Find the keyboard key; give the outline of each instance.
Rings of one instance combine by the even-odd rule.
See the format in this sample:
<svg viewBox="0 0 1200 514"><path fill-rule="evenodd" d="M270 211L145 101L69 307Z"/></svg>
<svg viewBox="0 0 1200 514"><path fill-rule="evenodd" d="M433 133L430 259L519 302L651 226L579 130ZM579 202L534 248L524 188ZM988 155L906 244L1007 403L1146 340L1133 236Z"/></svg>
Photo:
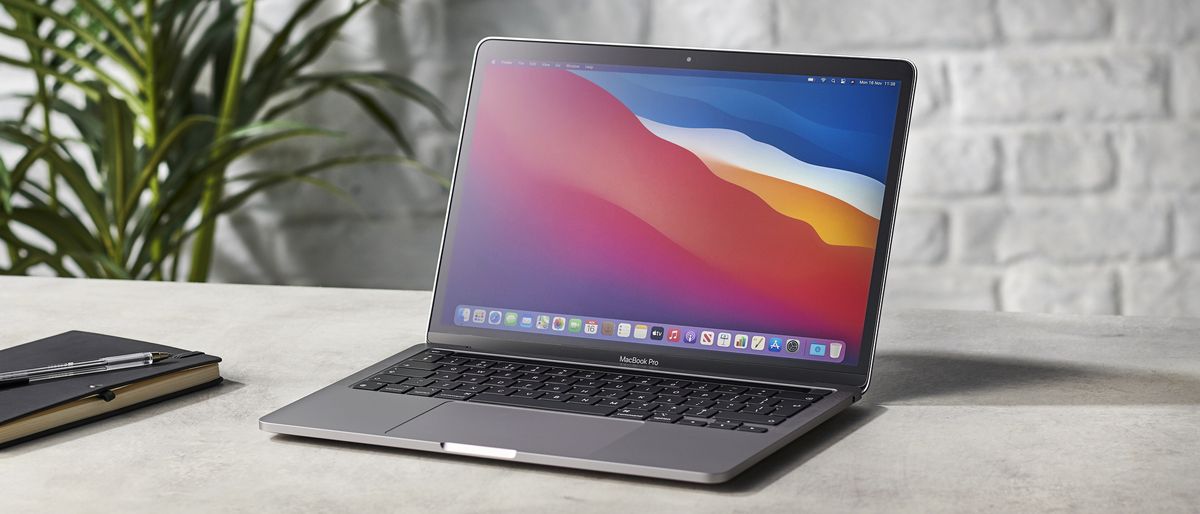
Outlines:
<svg viewBox="0 0 1200 514"><path fill-rule="evenodd" d="M628 393L620 391L610 390L601 390L600 392L595 394L594 396L605 398L610 398L614 399L626 397Z"/></svg>
<svg viewBox="0 0 1200 514"><path fill-rule="evenodd" d="M468 361L468 359L460 357L448 357L443 359L439 362L444 365L450 365L457 366L462 364Z"/></svg>
<svg viewBox="0 0 1200 514"><path fill-rule="evenodd" d="M700 382L694 382L684 387L686 389L700 391L711 391L715 390L719 386L716 384Z"/></svg>
<svg viewBox="0 0 1200 514"><path fill-rule="evenodd" d="M742 402L749 404L766 404L773 403L776 401L775 399L763 396L749 395L745 395L748 397Z"/></svg>
<svg viewBox="0 0 1200 514"><path fill-rule="evenodd" d="M773 415L778 416L789 417L794 415L802 410L808 405L803 406L798 408L792 407L777 407L772 413Z"/></svg>
<svg viewBox="0 0 1200 514"><path fill-rule="evenodd" d="M557 377L565 377L573 375L574 371L569 369L561 368L552 368L544 372L544 374Z"/></svg>
<svg viewBox="0 0 1200 514"><path fill-rule="evenodd" d="M459 385L458 383L450 381L438 381L434 383L429 387L440 389L453 389Z"/></svg>
<svg viewBox="0 0 1200 514"><path fill-rule="evenodd" d="M740 394L746 391L746 387L730 385L723 385L716 388L716 391L722 393L727 393Z"/></svg>
<svg viewBox="0 0 1200 514"><path fill-rule="evenodd" d="M656 401L661 403L678 404L683 402L684 398L681 396L676 396L663 394L659 395Z"/></svg>
<svg viewBox="0 0 1200 514"><path fill-rule="evenodd" d="M657 399L657 395L645 393L632 393L625 398L632 401L648 402L652 402Z"/></svg>
<svg viewBox="0 0 1200 514"><path fill-rule="evenodd" d="M612 417L630 419L644 420L652 414L646 411L630 409L620 409L615 413L610 416Z"/></svg>
<svg viewBox="0 0 1200 514"><path fill-rule="evenodd" d="M436 380L448 380L452 381L457 380L463 376L457 373L453 373L441 372L440 371L431 376Z"/></svg>
<svg viewBox="0 0 1200 514"><path fill-rule="evenodd" d="M408 391L407 394L421 396L432 396L440 392L438 389L436 389L425 387L415 387Z"/></svg>
<svg viewBox="0 0 1200 514"><path fill-rule="evenodd" d="M637 376L639 377L634 377L627 382L639 385L652 385L656 384L662 380L653 377Z"/></svg>
<svg viewBox="0 0 1200 514"><path fill-rule="evenodd" d="M472 359L462 364L465 366L475 368L488 368L494 364L494 362L486 360L480 359Z"/></svg>
<svg viewBox="0 0 1200 514"><path fill-rule="evenodd" d="M623 407L629 403L628 401L617 399L601 399L601 401L597 402L596 405L614 408L619 408Z"/></svg>
<svg viewBox="0 0 1200 514"><path fill-rule="evenodd" d="M357 384L352 387L356 389L367 390L378 390L388 385L384 382L370 381L365 381Z"/></svg>
<svg viewBox="0 0 1200 514"><path fill-rule="evenodd" d="M388 375L384 374L382 375L377 375L370 378L372 380L389 384L394 384L402 382L405 380L405 377L394 375Z"/></svg>
<svg viewBox="0 0 1200 514"><path fill-rule="evenodd" d="M628 391L632 390L635 386L634 384L614 382L610 382L602 385L602 389L608 389L624 391Z"/></svg>
<svg viewBox="0 0 1200 514"><path fill-rule="evenodd" d="M688 394L688 398L694 398L710 400L716 400L723 397L725 395L717 392L707 391L704 392L694 392L689 395Z"/></svg>
<svg viewBox="0 0 1200 514"><path fill-rule="evenodd" d="M590 379L592 380L580 380L573 384L578 387L599 388L603 386L606 382L602 380Z"/></svg>
<svg viewBox="0 0 1200 514"><path fill-rule="evenodd" d="M378 390L381 391L391 393L395 393L402 394L408 392L412 387L408 386L404 386L390 385Z"/></svg>
<svg viewBox="0 0 1200 514"><path fill-rule="evenodd" d="M758 403L753 401L756 398L762 398L750 395L740 394L732 397L728 400L729 402L740 403Z"/></svg>
<svg viewBox="0 0 1200 514"><path fill-rule="evenodd" d="M788 408L793 408L802 409L812 404L810 402L799 400L784 398L781 402L775 405L776 407L781 409Z"/></svg>
<svg viewBox="0 0 1200 514"><path fill-rule="evenodd" d="M487 387L485 391L493 394L504 395L510 395L520 390L514 388L502 387L491 386ZM485 392L483 391L476 391L479 392Z"/></svg>
<svg viewBox="0 0 1200 514"><path fill-rule="evenodd" d="M720 411L710 408L692 408L685 412L685 415L692 417L708 418L712 417Z"/></svg>
<svg viewBox="0 0 1200 514"><path fill-rule="evenodd" d="M475 395L475 393L463 391L444 391L434 396L438 398L457 400L465 400Z"/></svg>
<svg viewBox="0 0 1200 514"><path fill-rule="evenodd" d="M394 367L384 372L385 374L392 375L417 378L426 378L435 374L431 371Z"/></svg>
<svg viewBox="0 0 1200 514"><path fill-rule="evenodd" d="M811 394L807 391L787 390L780 390L775 396L783 398L803 399L808 397L819 396Z"/></svg>
<svg viewBox="0 0 1200 514"><path fill-rule="evenodd" d="M470 375L463 375L457 380L470 383L482 383L488 381L489 377Z"/></svg>
<svg viewBox="0 0 1200 514"><path fill-rule="evenodd" d="M703 427L707 425L706 421L687 419L681 419L677 421L676 420L676 424L688 426L692 426Z"/></svg>
<svg viewBox="0 0 1200 514"><path fill-rule="evenodd" d="M482 384L493 386L497 386L506 387L510 386L516 382L516 380L495 378L494 377L487 380Z"/></svg>
<svg viewBox="0 0 1200 514"><path fill-rule="evenodd" d="M455 389L455 391L462 391L466 392L477 393L490 389L486 386L477 384L459 384Z"/></svg>
<svg viewBox="0 0 1200 514"><path fill-rule="evenodd" d="M687 396L690 391L682 388L671 388L667 387L658 392L661 394L675 396Z"/></svg>
<svg viewBox="0 0 1200 514"><path fill-rule="evenodd" d="M652 394L657 393L663 389L658 386L646 385L642 385L633 388L629 391L636 393L650 393Z"/></svg>
<svg viewBox="0 0 1200 514"><path fill-rule="evenodd" d="M519 380L532 381L538 382L540 383L545 381L551 377L543 374L525 373Z"/></svg>
<svg viewBox="0 0 1200 514"><path fill-rule="evenodd" d="M716 402L709 400L698 398L688 398L681 404L690 407L696 407L700 408L709 407L715 404Z"/></svg>
<svg viewBox="0 0 1200 514"><path fill-rule="evenodd" d="M667 414L681 414L685 412L689 407L681 405L666 405L658 403L658 407L655 408L655 412Z"/></svg>
<svg viewBox="0 0 1200 514"><path fill-rule="evenodd" d="M782 422L787 418L780 416L763 415L737 412L727 412L723 411L716 415L717 419L764 425L777 425Z"/></svg>
<svg viewBox="0 0 1200 514"><path fill-rule="evenodd" d="M708 424L708 427L726 430L732 430L738 428L741 424L741 423L729 421L721 421L719 420Z"/></svg>
<svg viewBox="0 0 1200 514"><path fill-rule="evenodd" d="M492 374L492 371L488 369L478 368L473 368L467 370L463 372L463 375L484 376L488 376Z"/></svg>
<svg viewBox="0 0 1200 514"><path fill-rule="evenodd" d="M412 361L404 361L397 366L401 368L424 370L431 371L439 368L438 364L428 362Z"/></svg>
<svg viewBox="0 0 1200 514"><path fill-rule="evenodd" d="M544 401L537 399L521 398L513 396L502 396L484 393L473 396L470 400L474 402L549 410L604 416L608 415L616 411L615 408L597 405L587 405L564 402Z"/></svg>
<svg viewBox="0 0 1200 514"><path fill-rule="evenodd" d="M543 373L550 368L545 366L535 365L526 365L519 370L528 373L538 374Z"/></svg>
<svg viewBox="0 0 1200 514"><path fill-rule="evenodd" d="M574 403L578 403L588 405L592 405L597 403L601 401L601 399L597 398L581 396L574 396L567 402Z"/></svg>
<svg viewBox="0 0 1200 514"><path fill-rule="evenodd" d="M747 425L743 425L735 429L738 431L750 432L755 433L764 433L768 431L768 429L763 427L759 427Z"/></svg>
<svg viewBox="0 0 1200 514"><path fill-rule="evenodd" d="M446 356L442 353L428 352L428 351L411 358L409 359L411 360L424 363L433 363L442 359Z"/></svg>
<svg viewBox="0 0 1200 514"><path fill-rule="evenodd" d="M775 390L760 388L750 388L744 393L747 394L766 397L770 397L775 395Z"/></svg>
<svg viewBox="0 0 1200 514"><path fill-rule="evenodd" d="M502 371L491 375L492 378L509 379L514 380L519 378L524 374L518 371Z"/></svg>
<svg viewBox="0 0 1200 514"><path fill-rule="evenodd" d="M724 411L740 411L747 405L742 403L726 402L717 402L711 407Z"/></svg>
<svg viewBox="0 0 1200 514"><path fill-rule="evenodd" d="M545 394L539 399L543 400L564 402L570 400L573 396L569 394L563 393L557 393L553 394Z"/></svg>
<svg viewBox="0 0 1200 514"><path fill-rule="evenodd" d="M415 387L424 387L428 386L437 380L431 379L413 378L409 378L404 380L402 384Z"/></svg>
<svg viewBox="0 0 1200 514"><path fill-rule="evenodd" d="M683 415L675 414L668 414L656 412L646 419L648 421L664 423L673 423L681 419Z"/></svg>
<svg viewBox="0 0 1200 514"><path fill-rule="evenodd" d="M688 387L692 382L684 380L671 379L658 384L659 385L666 388L678 389L682 389ZM671 393L674 394L683 394L681 393Z"/></svg>
<svg viewBox="0 0 1200 514"><path fill-rule="evenodd" d="M625 408L638 410L651 411L655 410L658 404L651 402L638 402L634 401L625 406Z"/></svg>
<svg viewBox="0 0 1200 514"><path fill-rule="evenodd" d="M516 397L527 398L538 398L544 394L543 392L537 391L518 390L517 392L511 394L510 396Z"/></svg>
<svg viewBox="0 0 1200 514"><path fill-rule="evenodd" d="M547 379L545 383L550 384L556 384L569 385L573 384L578 381L573 378L567 377L563 377L553 376Z"/></svg>
<svg viewBox="0 0 1200 514"><path fill-rule="evenodd" d="M604 380L612 382L625 382L629 380L634 377L629 375L619 374L608 374L601 377Z"/></svg>
<svg viewBox="0 0 1200 514"><path fill-rule="evenodd" d="M762 405L752 405L738 411L740 412L754 414L764 415L772 413L776 408L772 406Z"/></svg>
<svg viewBox="0 0 1200 514"><path fill-rule="evenodd" d="M600 392L600 390L595 388L583 387L573 387L567 392L574 394L586 396L592 396Z"/></svg>
<svg viewBox="0 0 1200 514"><path fill-rule="evenodd" d="M491 369L500 371L509 372L514 372L519 369L520 369L521 365L516 363L501 363L494 365Z"/></svg>
<svg viewBox="0 0 1200 514"><path fill-rule="evenodd" d="M598 379L603 376L603 373L598 371L581 371L572 376L576 377L575 378L583 380L593 380Z"/></svg>
<svg viewBox="0 0 1200 514"><path fill-rule="evenodd" d="M538 390L545 392L557 393L561 393L565 392L571 388L567 385L555 384L547 384L547 385L540 386Z"/></svg>
<svg viewBox="0 0 1200 514"><path fill-rule="evenodd" d="M543 383L532 381L522 380L518 380L511 386L518 389L536 389L541 387Z"/></svg>

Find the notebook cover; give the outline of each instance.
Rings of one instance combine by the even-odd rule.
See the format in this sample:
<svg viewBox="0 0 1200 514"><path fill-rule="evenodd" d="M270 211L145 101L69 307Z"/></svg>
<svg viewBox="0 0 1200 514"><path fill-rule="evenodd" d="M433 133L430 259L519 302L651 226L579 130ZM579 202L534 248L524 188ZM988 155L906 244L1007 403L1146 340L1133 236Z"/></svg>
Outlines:
<svg viewBox="0 0 1200 514"><path fill-rule="evenodd" d="M0 371L13 371L72 361L83 361L118 355L143 352L171 352L171 357L148 366L35 382L20 386L0 389L0 423L4 423L36 412L92 395L105 390L137 382L160 375L221 361L220 357L147 342L82 331L71 331L6 349L0 351Z"/></svg>

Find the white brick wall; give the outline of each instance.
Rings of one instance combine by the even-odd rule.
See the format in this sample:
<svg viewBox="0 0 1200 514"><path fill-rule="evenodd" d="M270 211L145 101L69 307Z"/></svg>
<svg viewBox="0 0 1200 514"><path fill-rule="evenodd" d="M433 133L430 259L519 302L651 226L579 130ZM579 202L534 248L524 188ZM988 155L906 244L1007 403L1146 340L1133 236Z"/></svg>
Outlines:
<svg viewBox="0 0 1200 514"><path fill-rule="evenodd" d="M406 0L398 24L385 9L374 10L321 67L386 66L409 73L434 90L456 110L463 104L470 53L479 37L500 35L890 56L914 60L920 71L887 305L1062 312L1200 316L1200 2L1193 0L868 0L837 2L804 0ZM363 205L356 211L304 186L275 192L223 226L218 278L240 281L388 287L428 287L438 237L441 193L419 177L386 169L335 175ZM451 164L455 135L437 130L427 115L409 115L423 158L445 170ZM355 148L387 143L348 113L345 103L329 98L304 114L350 130ZM279 164L322 150L298 148L261 158Z"/></svg>

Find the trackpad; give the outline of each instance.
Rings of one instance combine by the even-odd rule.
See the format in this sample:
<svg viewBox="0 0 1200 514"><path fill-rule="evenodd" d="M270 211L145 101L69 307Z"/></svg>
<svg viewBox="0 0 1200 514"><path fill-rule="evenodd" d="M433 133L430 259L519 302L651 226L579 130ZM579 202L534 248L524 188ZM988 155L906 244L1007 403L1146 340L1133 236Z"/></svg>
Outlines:
<svg viewBox="0 0 1200 514"><path fill-rule="evenodd" d="M528 453L585 457L642 426L640 422L573 414L558 413L463 402L447 402L387 432L391 436L420 440L478 446Z"/></svg>

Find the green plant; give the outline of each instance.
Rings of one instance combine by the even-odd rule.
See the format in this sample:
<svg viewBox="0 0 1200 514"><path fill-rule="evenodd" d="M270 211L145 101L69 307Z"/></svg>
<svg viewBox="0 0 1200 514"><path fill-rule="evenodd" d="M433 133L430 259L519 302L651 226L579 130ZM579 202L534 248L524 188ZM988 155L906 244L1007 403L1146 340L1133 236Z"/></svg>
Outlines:
<svg viewBox="0 0 1200 514"><path fill-rule="evenodd" d="M17 146L23 155L9 164L0 159L0 239L6 247L9 263L0 273L23 274L36 266L47 266L60 275L117 278L205 281L210 267L217 217L238 208L252 195L284 182L301 181L339 191L316 173L364 162L390 161L444 180L412 160L412 146L397 122L380 103L378 94L396 94L425 106L449 127L444 110L434 96L403 76L385 72L311 73L308 66L327 50L349 19L373 1L355 0L345 11L302 30L322 0L302 0L256 56L249 56L256 0L0 0L10 23L0 23L0 36L22 42L28 56L0 55L0 65L26 69L36 82L36 92L23 96L27 104L18 118L0 121L0 140ZM284 120L291 110L326 92L349 96L395 143L398 153L342 156L283 171L264 170L227 177L231 163L255 151L294 138L337 136L331 131Z"/></svg>

